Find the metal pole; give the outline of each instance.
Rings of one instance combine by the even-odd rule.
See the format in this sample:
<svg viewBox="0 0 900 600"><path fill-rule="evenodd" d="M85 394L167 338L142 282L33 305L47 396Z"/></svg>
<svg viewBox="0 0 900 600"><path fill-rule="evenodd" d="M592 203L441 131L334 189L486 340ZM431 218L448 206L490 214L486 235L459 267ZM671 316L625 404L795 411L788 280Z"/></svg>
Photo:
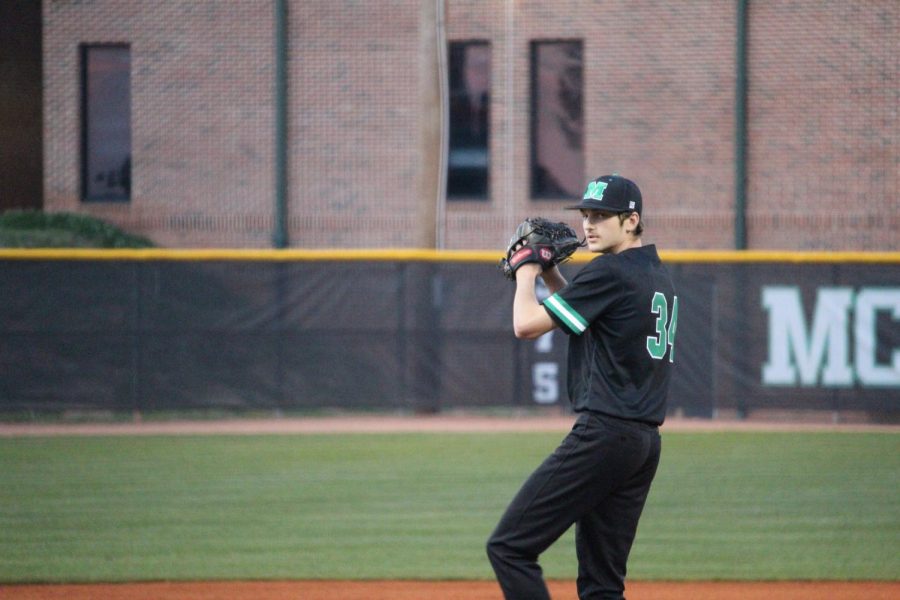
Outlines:
<svg viewBox="0 0 900 600"><path fill-rule="evenodd" d="M275 0L274 24L275 28L275 195L273 245L276 249L288 247L287 214L286 198L287 190L287 9L286 0Z"/></svg>
<svg viewBox="0 0 900 600"><path fill-rule="evenodd" d="M734 113L735 123L735 249L742 250L747 249L746 215L747 145L747 117L746 113L747 93L747 16L748 0L737 0L736 65L735 109Z"/></svg>

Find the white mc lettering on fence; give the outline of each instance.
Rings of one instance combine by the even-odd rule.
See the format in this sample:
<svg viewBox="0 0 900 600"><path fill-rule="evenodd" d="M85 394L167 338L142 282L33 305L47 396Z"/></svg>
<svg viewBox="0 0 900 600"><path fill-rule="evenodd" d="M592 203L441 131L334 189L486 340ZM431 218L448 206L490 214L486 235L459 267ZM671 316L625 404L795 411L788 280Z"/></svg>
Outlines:
<svg viewBox="0 0 900 600"><path fill-rule="evenodd" d="M846 387L856 383L869 387L900 387L900 349L892 348L888 364L879 363L877 355L878 342L877 315L878 311L890 311L894 321L900 320L900 288L877 287L861 288L856 294L851 287L818 288L810 329L807 324L802 305L800 289L794 286L767 286L762 288L762 305L768 313L768 359L762 370L763 385L781 386L807 386ZM853 358L851 363L851 325Z"/></svg>

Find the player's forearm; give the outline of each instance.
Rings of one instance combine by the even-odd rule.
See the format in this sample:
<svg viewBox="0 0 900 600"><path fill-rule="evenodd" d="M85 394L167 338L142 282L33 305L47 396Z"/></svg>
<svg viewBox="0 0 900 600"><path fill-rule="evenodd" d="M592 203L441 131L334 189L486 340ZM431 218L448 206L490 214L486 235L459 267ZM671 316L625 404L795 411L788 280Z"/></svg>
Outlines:
<svg viewBox="0 0 900 600"><path fill-rule="evenodd" d="M554 323L545 309L538 303L535 291L535 281L540 272L540 268L531 268L531 265L525 265L516 272L517 286L513 306L513 326L516 337L522 339L534 339L554 328Z"/></svg>

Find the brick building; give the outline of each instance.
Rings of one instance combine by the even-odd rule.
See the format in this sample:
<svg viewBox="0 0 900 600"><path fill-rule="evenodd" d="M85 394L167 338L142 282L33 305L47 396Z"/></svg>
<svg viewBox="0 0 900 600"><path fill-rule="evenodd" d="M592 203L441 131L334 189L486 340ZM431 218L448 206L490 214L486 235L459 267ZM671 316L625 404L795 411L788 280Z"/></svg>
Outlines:
<svg viewBox="0 0 900 600"><path fill-rule="evenodd" d="M270 247L278 220L278 148L276 32L280 22L286 28L285 225L290 247L413 247L421 245L422 214L434 216L437 245L450 249L503 247L516 222L534 213L578 223L563 207L592 177L613 171L634 178L645 192L647 240L672 249L734 249L738 211L744 207L747 248L760 249L900 250L900 4L894 0L746 0L557 0L446 0L443 25L448 47L445 62L449 145L446 201L423 198L423 132L430 123L423 108L424 45L432 25L418 0L286 0L282 13L276 0L164 0L159 2L43 0L43 95L44 210L88 212L169 247ZM746 111L741 111L738 22L745 5ZM746 131L746 145L735 144L740 131ZM745 187L734 183L745 172Z"/></svg>

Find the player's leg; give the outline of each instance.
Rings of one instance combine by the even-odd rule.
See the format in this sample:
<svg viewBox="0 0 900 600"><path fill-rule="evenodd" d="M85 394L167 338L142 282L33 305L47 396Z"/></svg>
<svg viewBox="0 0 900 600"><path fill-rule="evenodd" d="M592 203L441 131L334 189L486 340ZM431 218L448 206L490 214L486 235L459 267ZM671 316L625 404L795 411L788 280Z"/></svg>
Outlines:
<svg viewBox="0 0 900 600"><path fill-rule="evenodd" d="M586 417L580 417L561 444L528 478L511 502L488 541L487 552L506 599L529 599L540 600L549 597L537 558L572 525L580 514L590 509L592 503L584 491L584 483L593 463L590 451L583 442Z"/></svg>
<svg viewBox="0 0 900 600"><path fill-rule="evenodd" d="M660 451L660 438L656 431L635 432L642 439L635 451L643 453L646 458L639 470L626 480L622 486L611 494L593 510L583 516L576 524L576 546L579 563L578 587L580 600L605 599L623 599L627 560L634 540L639 520L658 466Z"/></svg>

